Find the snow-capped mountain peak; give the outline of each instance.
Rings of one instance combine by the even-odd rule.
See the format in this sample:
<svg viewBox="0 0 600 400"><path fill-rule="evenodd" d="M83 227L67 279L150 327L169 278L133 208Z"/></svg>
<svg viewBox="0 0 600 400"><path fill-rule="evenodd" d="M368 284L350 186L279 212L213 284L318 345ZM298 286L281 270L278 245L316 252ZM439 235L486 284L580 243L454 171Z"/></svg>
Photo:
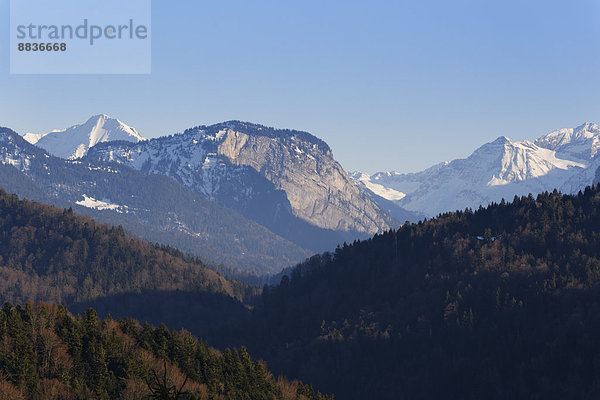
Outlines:
<svg viewBox="0 0 600 400"><path fill-rule="evenodd" d="M587 122L575 128L559 129L541 137L534 142L539 146L556 151L558 155L564 158L577 159L581 161L589 161L594 158L600 148L600 128L597 124Z"/></svg>
<svg viewBox="0 0 600 400"><path fill-rule="evenodd" d="M105 114L100 114L91 117L84 123L60 130L54 130L45 134L35 134L27 133L23 138L31 143L43 148L53 155L67 159L76 159L84 156L90 148L99 143L111 141L122 140L132 142L137 142L146 140L134 128L127 125L117 119L112 118Z"/></svg>
<svg viewBox="0 0 600 400"><path fill-rule="evenodd" d="M512 144L512 141L507 137L503 135L504 136L499 136L497 139L490 143L495 144Z"/></svg>
<svg viewBox="0 0 600 400"><path fill-rule="evenodd" d="M539 146L554 149L576 141L589 139L600 135L600 128L597 124L587 122L575 128L565 128L553 131L548 134L543 136L536 140L536 142Z"/></svg>

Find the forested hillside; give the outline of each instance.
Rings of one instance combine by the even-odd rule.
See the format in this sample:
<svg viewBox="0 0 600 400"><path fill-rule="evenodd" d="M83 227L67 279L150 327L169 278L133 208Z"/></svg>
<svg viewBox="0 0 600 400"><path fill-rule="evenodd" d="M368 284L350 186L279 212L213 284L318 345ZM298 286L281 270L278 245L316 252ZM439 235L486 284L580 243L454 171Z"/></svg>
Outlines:
<svg viewBox="0 0 600 400"><path fill-rule="evenodd" d="M331 391L343 399L421 399L598 398L600 394L600 275L600 189L596 187L574 196L565 196L556 192L514 199L512 203L493 204L486 209L450 213L339 248L334 253L317 256L296 268L290 278L284 277L280 285L263 291L263 305L254 314L254 336L246 338L254 352L264 357L272 368L311 382L324 391Z"/></svg>
<svg viewBox="0 0 600 400"><path fill-rule="evenodd" d="M272 377L264 364L252 361L245 349L225 350L222 354L187 334L170 331L164 326L153 328L147 324L141 327L131 319L116 321L111 318L101 322L95 311L82 309L87 302L104 305L106 311L130 311L132 316L145 316L159 324L163 320L178 328L188 322L204 338L217 338L220 346L233 341L250 311L240 302L259 290L220 275L204 266L200 260L185 256L175 249L151 244L125 234L122 228L99 224L87 217L77 215L69 209L63 210L18 198L0 190L0 298L3 302L49 302L73 305L83 316L74 318L61 306L12 306L7 303L0 313L0 399L118 399L166 398L148 396L164 382L165 367L169 386L177 383L187 395L180 398L209 399L324 399L309 386ZM226 326L232 328L230 333L222 329Z"/></svg>
<svg viewBox="0 0 600 400"><path fill-rule="evenodd" d="M247 287L233 280L228 280L207 268L197 259L189 259L175 249L151 244L125 234L122 228L99 224L87 217L74 214L70 209L63 210L37 203L19 199L0 190L0 300L20 303L31 301L43 301L67 304L123 293L138 293L144 290L157 290L164 291L181 290L216 293L231 297L242 298Z"/></svg>
<svg viewBox="0 0 600 400"><path fill-rule="evenodd" d="M282 378L275 379L262 362L253 361L245 349L227 349L221 353L184 331L178 332L167 329L164 325L156 328L146 324L141 326L131 319L118 321L110 318L101 321L92 308L79 317L73 317L62 307L52 305L24 306L14 307L7 303L0 311L0 399L12 400L27 399L45 400L108 399L138 400L143 399L236 399L326 400L330 399L314 391L312 387Z"/></svg>

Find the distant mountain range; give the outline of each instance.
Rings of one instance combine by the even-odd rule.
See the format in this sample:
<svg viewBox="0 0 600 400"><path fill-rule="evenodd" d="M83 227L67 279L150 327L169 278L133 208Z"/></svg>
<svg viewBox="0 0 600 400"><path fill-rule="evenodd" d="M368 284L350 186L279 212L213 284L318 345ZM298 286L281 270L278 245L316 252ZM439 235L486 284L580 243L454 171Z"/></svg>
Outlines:
<svg viewBox="0 0 600 400"><path fill-rule="evenodd" d="M234 121L188 129L184 133L147 140L136 129L101 113L84 123L45 134L25 134L23 139L8 129L0 130L0 186L11 192L63 207L72 207L99 220L121 225L147 239L172 245L202 257L214 266L228 266L241 273L275 274L315 253L332 250L340 243L349 242L397 227L404 221L416 221L442 212L480 206L521 195L558 189L567 193L573 193L598 180L600 128L591 122L572 129L557 130L532 142L513 142L504 136L482 146L467 158L439 164L419 173L404 174L392 172L369 175L358 172L348 174L334 158L332 150L325 142L306 132L276 129L246 122Z"/></svg>
<svg viewBox="0 0 600 400"><path fill-rule="evenodd" d="M339 244L384 231L400 223L357 187L333 156L330 148L325 142L305 132L273 129L259 125L234 121L216 125L193 128L181 134L146 141L135 129L105 115L97 115L83 124L41 135L27 134L22 138L9 129L0 129L0 185L10 192L62 207L72 207L101 221L117 224L149 240L166 243L200 256L214 266L228 266L243 273L272 274L303 260L312 254L333 249Z"/></svg>
<svg viewBox="0 0 600 400"><path fill-rule="evenodd" d="M493 202L500 202L502 198L512 200L515 195L534 194L557 189L565 193L575 193L598 180L597 173L600 163L596 156L600 145L600 129L597 124L587 123L576 128L556 130L533 141L514 142L503 136L480 147L469 157L439 164L418 173L381 172L371 175L358 172L350 174L360 188L393 215L393 206L431 217L443 212L485 206Z"/></svg>

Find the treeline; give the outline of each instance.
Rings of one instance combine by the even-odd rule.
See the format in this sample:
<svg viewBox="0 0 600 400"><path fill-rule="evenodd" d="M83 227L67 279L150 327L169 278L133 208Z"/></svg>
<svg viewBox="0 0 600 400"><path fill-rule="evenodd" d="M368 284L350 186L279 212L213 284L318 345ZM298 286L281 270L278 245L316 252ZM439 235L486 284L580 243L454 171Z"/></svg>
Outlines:
<svg viewBox="0 0 600 400"><path fill-rule="evenodd" d="M222 353L199 341L186 331L177 332L164 327L141 326L133 320L100 319L94 310L90 309L80 316L74 317L63 308L55 305L15 306L5 303L0 312L0 399L18 400L23 399L55 400L96 399L243 399L322 400L333 399L322 395L309 386L282 378L275 379L263 362L252 360L245 348L226 350Z"/></svg>
<svg viewBox="0 0 600 400"><path fill-rule="evenodd" d="M567 196L556 192L519 198L484 208L444 214L431 220L405 226L367 240L340 247L334 253L316 256L298 267L276 287L265 287L261 305L254 313L252 334L248 333L246 339L254 353L265 358L273 370L296 376L343 398L416 399L598 398L600 394L600 255L600 188L592 187L577 195Z"/></svg>

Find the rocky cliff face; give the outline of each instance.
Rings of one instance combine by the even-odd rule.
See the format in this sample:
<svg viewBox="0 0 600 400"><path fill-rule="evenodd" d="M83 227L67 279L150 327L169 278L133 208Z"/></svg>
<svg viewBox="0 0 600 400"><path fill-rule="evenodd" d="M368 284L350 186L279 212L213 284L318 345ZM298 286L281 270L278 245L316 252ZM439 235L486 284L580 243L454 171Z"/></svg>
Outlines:
<svg viewBox="0 0 600 400"><path fill-rule="evenodd" d="M221 142L218 147L218 154L224 156L232 165L248 166L254 169L286 194L295 215L319 227L341 231L353 231L375 233L391 227L391 219L374 203L363 194L350 179L339 163L336 162L330 149L326 144L309 136L296 134L292 132L276 137L258 134L246 133L243 125L233 125L225 129Z"/></svg>

